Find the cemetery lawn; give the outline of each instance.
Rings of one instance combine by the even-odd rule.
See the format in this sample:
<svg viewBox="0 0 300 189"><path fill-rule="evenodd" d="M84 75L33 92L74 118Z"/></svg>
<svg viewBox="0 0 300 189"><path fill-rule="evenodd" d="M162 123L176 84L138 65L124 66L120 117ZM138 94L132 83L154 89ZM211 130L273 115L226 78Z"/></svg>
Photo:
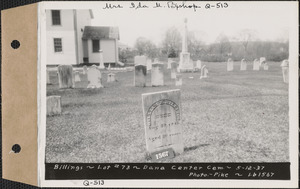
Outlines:
<svg viewBox="0 0 300 189"><path fill-rule="evenodd" d="M88 83L85 75L80 75L82 82L76 83L77 89L58 90L58 82L55 71L50 72L50 79L53 84L47 86L47 96L54 95L61 95L62 105L62 115L47 117L46 142L46 162L100 163L105 162L146 162L146 147L141 94L145 93L175 89L181 89L182 121L185 153L164 162L284 162L289 161L288 85L283 83L280 62L268 62L269 70L252 71L252 64L248 63L247 71L239 71L240 65L239 61L234 63L234 71L226 72L226 63L206 63L209 70L209 78L200 80L200 72L190 73L183 73L183 86L175 87L175 81L170 79L170 70L165 71L165 87L150 87L151 79L151 74L147 74L147 88L133 87L133 72L120 72L116 74L118 82L112 83L106 83L107 73L102 74L104 88L98 89L85 89Z"/></svg>

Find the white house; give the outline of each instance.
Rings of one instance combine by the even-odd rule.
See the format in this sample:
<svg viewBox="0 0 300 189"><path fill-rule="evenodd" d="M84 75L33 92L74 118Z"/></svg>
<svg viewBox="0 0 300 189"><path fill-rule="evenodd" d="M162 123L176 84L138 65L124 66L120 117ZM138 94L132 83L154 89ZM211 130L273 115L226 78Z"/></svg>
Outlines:
<svg viewBox="0 0 300 189"><path fill-rule="evenodd" d="M99 62L100 57L99 55L99 51L102 50L103 52L103 58L104 64L111 63L118 63L118 49L119 31L117 27L113 27L93 26L85 26L84 31L82 36L83 44L84 49L88 49L87 50L84 54L85 57L88 57L88 62L92 63L96 63Z"/></svg>
<svg viewBox="0 0 300 189"><path fill-rule="evenodd" d="M99 50L103 50L103 55L104 63L118 63L118 47L119 33L118 28L112 27L105 27L91 26L91 19L94 18L92 10L80 10L64 9L62 10L46 10L46 20L47 50L47 65L59 65L64 64L73 65L85 63L99 63L100 56L99 55Z"/></svg>

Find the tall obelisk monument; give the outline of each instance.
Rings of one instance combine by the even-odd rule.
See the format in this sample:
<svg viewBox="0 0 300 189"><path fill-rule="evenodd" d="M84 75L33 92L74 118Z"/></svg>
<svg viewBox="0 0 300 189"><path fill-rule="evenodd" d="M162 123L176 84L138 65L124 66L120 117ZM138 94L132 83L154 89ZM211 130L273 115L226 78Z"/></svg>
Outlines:
<svg viewBox="0 0 300 189"><path fill-rule="evenodd" d="M194 66L192 61L190 61L190 53L188 51L188 37L187 24L187 20L185 17L184 22L185 25L184 30L182 38L182 53L181 51L180 56L179 69L178 67L179 72L187 72L192 71L194 70Z"/></svg>

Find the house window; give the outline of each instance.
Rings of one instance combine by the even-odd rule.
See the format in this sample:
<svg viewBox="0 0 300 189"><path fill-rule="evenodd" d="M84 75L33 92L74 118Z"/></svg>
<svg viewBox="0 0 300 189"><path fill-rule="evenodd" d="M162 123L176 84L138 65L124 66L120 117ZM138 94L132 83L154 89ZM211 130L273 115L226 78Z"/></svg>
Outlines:
<svg viewBox="0 0 300 189"><path fill-rule="evenodd" d="M54 52L62 52L62 39L60 38L54 38Z"/></svg>
<svg viewBox="0 0 300 189"><path fill-rule="evenodd" d="M61 21L60 10L53 10L51 11L52 13L52 24L55 25L61 25Z"/></svg>
<svg viewBox="0 0 300 189"><path fill-rule="evenodd" d="M99 40L92 40L93 52L99 52L100 48L100 45Z"/></svg>

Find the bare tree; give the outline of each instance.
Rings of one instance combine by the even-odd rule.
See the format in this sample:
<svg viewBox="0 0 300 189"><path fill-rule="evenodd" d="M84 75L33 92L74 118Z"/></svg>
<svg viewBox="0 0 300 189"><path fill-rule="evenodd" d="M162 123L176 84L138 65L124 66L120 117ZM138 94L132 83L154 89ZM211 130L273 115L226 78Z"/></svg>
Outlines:
<svg viewBox="0 0 300 189"><path fill-rule="evenodd" d="M246 57L248 53L249 42L253 41L258 40L257 33L257 31L252 29L244 29L240 31L237 36L237 40L241 42L244 48L245 54Z"/></svg>
<svg viewBox="0 0 300 189"><path fill-rule="evenodd" d="M216 39L216 41L219 45L219 51L220 55L222 55L226 54L226 55L231 53L231 44L227 35L223 33L221 33Z"/></svg>
<svg viewBox="0 0 300 189"><path fill-rule="evenodd" d="M200 59L204 52L205 43L203 41L196 37L195 33L193 32L189 32L188 35L188 50L190 53L192 58L195 59Z"/></svg>
<svg viewBox="0 0 300 189"><path fill-rule="evenodd" d="M170 27L166 32L164 38L162 42L162 51L168 55L171 53L174 53L175 50L177 56L181 49L182 37L179 31L176 27Z"/></svg>
<svg viewBox="0 0 300 189"><path fill-rule="evenodd" d="M135 49L136 49L138 54L141 55L145 55L149 57L150 58L154 58L158 56L159 51L156 46L153 42L143 37L139 37L136 41L135 45Z"/></svg>

